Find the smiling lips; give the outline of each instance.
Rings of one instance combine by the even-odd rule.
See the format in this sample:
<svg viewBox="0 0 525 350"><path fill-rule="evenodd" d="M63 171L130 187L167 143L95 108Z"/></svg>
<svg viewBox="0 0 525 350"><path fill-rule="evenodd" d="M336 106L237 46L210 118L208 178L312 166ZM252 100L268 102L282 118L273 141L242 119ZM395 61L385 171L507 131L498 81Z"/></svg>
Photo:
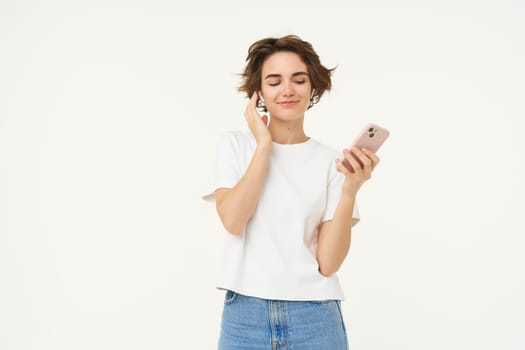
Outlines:
<svg viewBox="0 0 525 350"><path fill-rule="evenodd" d="M299 103L299 101L295 100L291 100L289 101L285 101L278 103L280 105L284 107L292 107Z"/></svg>

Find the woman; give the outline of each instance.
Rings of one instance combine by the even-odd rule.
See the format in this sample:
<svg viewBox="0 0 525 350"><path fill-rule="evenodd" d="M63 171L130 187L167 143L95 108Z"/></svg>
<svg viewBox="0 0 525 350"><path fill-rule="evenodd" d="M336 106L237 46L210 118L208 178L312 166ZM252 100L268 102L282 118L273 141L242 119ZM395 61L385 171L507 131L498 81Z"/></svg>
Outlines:
<svg viewBox="0 0 525 350"><path fill-rule="evenodd" d="M324 67L310 43L292 35L279 38L265 38L250 45L242 85L238 88L250 98L244 114L250 132L225 132L219 140L215 181L212 191L205 199L215 199L217 211L226 231L224 263L217 287L226 291L222 316L219 349L296 349L335 350L348 348L347 335L342 315L340 302L344 297L336 274L349 251L352 227L359 219L355 201L358 190L370 176L379 159L375 154L365 149L343 149L343 156L351 166L352 171L343 164L338 151L323 145L306 135L303 127L305 112L319 101L324 92L331 89L331 70ZM258 108L270 115L259 116Z"/></svg>

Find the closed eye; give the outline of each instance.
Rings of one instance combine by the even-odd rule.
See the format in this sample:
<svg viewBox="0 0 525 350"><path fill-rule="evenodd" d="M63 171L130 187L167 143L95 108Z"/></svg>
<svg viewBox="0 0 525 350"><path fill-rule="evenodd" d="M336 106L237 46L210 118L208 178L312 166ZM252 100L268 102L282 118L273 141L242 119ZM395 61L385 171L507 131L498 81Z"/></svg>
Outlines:
<svg viewBox="0 0 525 350"><path fill-rule="evenodd" d="M297 84L301 84L299 85L306 83L306 80L302 80L300 81L293 81ZM280 84L280 82L273 82L268 84L270 86L276 86Z"/></svg>

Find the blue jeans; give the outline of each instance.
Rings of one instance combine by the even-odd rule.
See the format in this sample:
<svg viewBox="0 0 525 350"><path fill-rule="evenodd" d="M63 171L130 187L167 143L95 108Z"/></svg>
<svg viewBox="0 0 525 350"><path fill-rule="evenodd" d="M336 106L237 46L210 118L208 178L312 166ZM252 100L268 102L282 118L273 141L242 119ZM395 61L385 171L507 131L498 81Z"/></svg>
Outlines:
<svg viewBox="0 0 525 350"><path fill-rule="evenodd" d="M222 314L221 329L218 346L219 350L348 350L348 342L346 330L343 319L339 300L307 301L294 301L270 300L247 296L228 290L225 295L224 306Z"/></svg>

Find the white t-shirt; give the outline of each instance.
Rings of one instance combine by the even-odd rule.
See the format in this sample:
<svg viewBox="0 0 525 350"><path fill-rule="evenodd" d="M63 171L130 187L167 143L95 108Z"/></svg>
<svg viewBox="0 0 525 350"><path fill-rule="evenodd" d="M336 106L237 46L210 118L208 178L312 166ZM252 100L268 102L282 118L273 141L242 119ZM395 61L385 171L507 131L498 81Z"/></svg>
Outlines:
<svg viewBox="0 0 525 350"><path fill-rule="evenodd" d="M326 277L320 273L316 255L317 243L320 223L332 219L339 200L344 177L336 168L335 160L341 153L310 138L307 142L296 144L272 144L268 171L263 189L255 212L245 227L242 235L238 236L225 232L225 240L223 265L216 288L231 290L245 295L268 299L285 300L313 300L344 299L344 295L336 274ZM234 131L222 133L218 143L214 184L210 192L202 198L212 201L216 198L214 193L217 188L233 188L244 174L252 158L256 145L255 139L250 132ZM353 215L354 224L360 219L356 204Z"/></svg>

